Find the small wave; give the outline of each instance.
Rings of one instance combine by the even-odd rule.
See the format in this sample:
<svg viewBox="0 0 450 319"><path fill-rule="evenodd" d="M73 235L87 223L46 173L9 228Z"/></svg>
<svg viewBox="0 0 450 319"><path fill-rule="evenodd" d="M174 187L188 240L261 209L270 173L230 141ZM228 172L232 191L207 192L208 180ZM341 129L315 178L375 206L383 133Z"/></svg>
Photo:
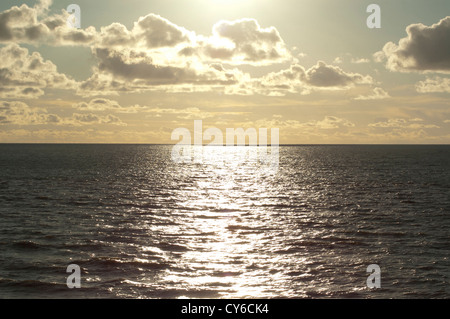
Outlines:
<svg viewBox="0 0 450 319"><path fill-rule="evenodd" d="M69 205L78 206L88 206L93 204L93 202L89 201L81 201L73 200L68 202Z"/></svg>
<svg viewBox="0 0 450 319"><path fill-rule="evenodd" d="M417 202L413 200L402 200L399 202L409 204L414 204Z"/></svg>
<svg viewBox="0 0 450 319"><path fill-rule="evenodd" d="M43 200L48 201L46 200L51 200L53 199L47 196L36 196L35 199L39 200Z"/></svg>
<svg viewBox="0 0 450 319"><path fill-rule="evenodd" d="M37 250L43 248L44 246L35 242L31 241L19 241L19 242L12 243L14 247L24 249Z"/></svg>
<svg viewBox="0 0 450 319"><path fill-rule="evenodd" d="M223 208L221 209L213 209L210 211L217 213L230 213L241 212L244 210L236 209L229 209Z"/></svg>
<svg viewBox="0 0 450 319"><path fill-rule="evenodd" d="M27 288L47 290L67 290L67 285L64 283L47 282L43 281L35 280L20 280L4 279L0 279L0 286L7 287L14 287Z"/></svg>
<svg viewBox="0 0 450 319"><path fill-rule="evenodd" d="M166 251L175 252L184 252L189 251L189 249L188 247L175 244L163 243L162 242L159 246L159 248Z"/></svg>
<svg viewBox="0 0 450 319"><path fill-rule="evenodd" d="M91 266L110 267L115 267L122 268L126 267L135 268L143 268L149 270L160 270L169 267L169 265L165 263L157 262L152 261L148 260L137 259L129 260L115 258L103 257L99 257L97 258L93 258L89 260L85 261L79 261L75 264L85 265L87 267Z"/></svg>
<svg viewBox="0 0 450 319"><path fill-rule="evenodd" d="M217 271L212 274L213 277L234 277L242 275L242 272L231 272Z"/></svg>
<svg viewBox="0 0 450 319"><path fill-rule="evenodd" d="M200 219L217 219L221 218L220 216L216 216L200 215L196 215L195 218Z"/></svg>
<svg viewBox="0 0 450 319"><path fill-rule="evenodd" d="M254 231L261 231L263 230L259 229L253 227L241 225L228 225L226 228L231 231L241 230Z"/></svg>

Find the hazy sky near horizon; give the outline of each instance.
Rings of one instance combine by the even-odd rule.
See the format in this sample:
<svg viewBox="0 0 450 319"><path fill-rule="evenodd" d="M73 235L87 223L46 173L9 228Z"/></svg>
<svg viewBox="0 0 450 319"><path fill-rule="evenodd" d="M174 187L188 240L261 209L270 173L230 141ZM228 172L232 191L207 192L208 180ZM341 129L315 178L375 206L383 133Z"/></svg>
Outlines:
<svg viewBox="0 0 450 319"><path fill-rule="evenodd" d="M193 120L203 120L203 128L280 128L280 143L294 144L401 143L450 143L450 6L447 0L418 1L414 0L340 1L324 0L174 0L20 1L3 0L0 4L0 142L97 143L171 143L171 131L183 127L193 130ZM381 28L370 29L365 22L370 14L365 11L372 2L381 7ZM67 25L68 14L65 10L73 2L81 7L81 29L72 28Z"/></svg>

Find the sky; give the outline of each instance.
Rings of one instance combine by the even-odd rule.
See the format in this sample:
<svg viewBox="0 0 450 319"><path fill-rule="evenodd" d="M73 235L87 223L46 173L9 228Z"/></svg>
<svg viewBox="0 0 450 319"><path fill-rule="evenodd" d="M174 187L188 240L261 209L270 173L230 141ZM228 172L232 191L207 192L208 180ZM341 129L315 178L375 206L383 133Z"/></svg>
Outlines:
<svg viewBox="0 0 450 319"><path fill-rule="evenodd" d="M0 143L172 143L171 134L176 128L187 128L193 132L194 120L202 120L204 129L216 127L225 132L226 128L279 128L280 144L448 144L450 139L450 7L447 0L418 1L395 0L346 1L324 0L99 0L18 1L2 0L0 4ZM380 28L369 28L366 21L374 13L366 11L371 3L380 7ZM72 17L66 10L71 3L80 7L80 29L67 23Z"/></svg>

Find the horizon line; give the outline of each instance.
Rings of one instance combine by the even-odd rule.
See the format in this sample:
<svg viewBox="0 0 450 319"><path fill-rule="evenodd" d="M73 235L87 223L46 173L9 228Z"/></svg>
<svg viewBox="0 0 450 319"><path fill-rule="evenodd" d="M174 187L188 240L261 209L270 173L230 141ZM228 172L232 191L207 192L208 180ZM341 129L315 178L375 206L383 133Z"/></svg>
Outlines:
<svg viewBox="0 0 450 319"><path fill-rule="evenodd" d="M179 144L175 143L171 144L167 143L110 143L88 142L72 142L74 143L66 142L0 142L0 145L143 145L166 146L176 146L174 145L183 146L197 146L192 144ZM273 145L276 146L450 146L450 143L445 144L441 143L432 144L418 143L333 143L329 144L325 143L287 143L283 144ZM210 146L215 147L220 146L224 147L243 146L247 147L252 146L262 147L267 146L267 147L272 146L271 144L263 145L250 145L246 144L230 145L231 146L223 145L214 145L204 144L200 146Z"/></svg>

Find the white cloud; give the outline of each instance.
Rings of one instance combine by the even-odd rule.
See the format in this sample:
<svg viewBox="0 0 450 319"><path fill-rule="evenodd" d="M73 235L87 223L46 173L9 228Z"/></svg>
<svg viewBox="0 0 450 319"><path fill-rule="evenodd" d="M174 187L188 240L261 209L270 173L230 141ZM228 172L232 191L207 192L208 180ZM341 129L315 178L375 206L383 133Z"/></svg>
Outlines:
<svg viewBox="0 0 450 319"><path fill-rule="evenodd" d="M342 57L337 57L333 60L333 64L342 64L343 62L343 61Z"/></svg>
<svg viewBox="0 0 450 319"><path fill-rule="evenodd" d="M43 13L47 12L52 1L46 0L38 2L34 7L30 7L24 4L19 7L15 6L0 13L0 43L20 43L41 44L43 43L53 45L90 45L96 41L97 33L94 27L82 29L71 28L67 26L67 20L70 15L65 10L60 14L49 16Z"/></svg>
<svg viewBox="0 0 450 319"><path fill-rule="evenodd" d="M11 44L0 49L0 86L1 84L0 95L1 98L35 98L41 96L43 93L42 89L48 88L67 89L74 89L77 83L57 71L57 67L50 61L45 61L37 51L30 54L28 50L20 47L16 44Z"/></svg>
<svg viewBox="0 0 450 319"><path fill-rule="evenodd" d="M279 33L275 27L262 28L255 19L242 19L234 21L221 21L214 25L213 30L213 36L207 39L202 51L205 56L212 59L237 64L252 64L261 65L282 62L290 59L291 55Z"/></svg>
<svg viewBox="0 0 450 319"><path fill-rule="evenodd" d="M221 21L213 26L213 34L209 36L198 35L156 14L149 14L138 19L131 30L118 22L102 28L98 31L93 27L78 29L67 26L67 20L70 15L66 11L49 16L42 14L47 13L52 1L45 0L32 7L25 5L19 7L15 6L0 13L0 43L44 44L58 46L70 45L87 46L119 51L128 48L134 50L153 50L151 57L157 54L183 60L195 58L199 61L214 62L225 62L235 64L245 64L264 65L282 62L291 59L291 55L280 35L275 27L262 28L255 19L244 19L232 21Z"/></svg>
<svg viewBox="0 0 450 319"><path fill-rule="evenodd" d="M370 61L370 59L364 58L359 58L353 57L351 53L347 53L337 57L333 60L333 64L341 64L345 62L348 62L354 64L362 64L369 63Z"/></svg>
<svg viewBox="0 0 450 319"><path fill-rule="evenodd" d="M164 18L155 14L150 14L140 18L135 22L132 30L128 30L125 26L119 23L114 23L108 26L101 28L97 41L95 45L99 47L108 48L125 48L129 47L137 49L139 48L146 49L155 49L167 47L175 47L180 44L191 42L191 38L195 37L194 33L189 31L182 27L178 26Z"/></svg>
<svg viewBox="0 0 450 319"><path fill-rule="evenodd" d="M73 107L79 110L86 111L103 111L118 110L122 109L122 108L117 101L110 100L108 99L98 98L92 100L88 102L82 102L74 104Z"/></svg>
<svg viewBox="0 0 450 319"><path fill-rule="evenodd" d="M220 21L214 25L212 35L208 36L200 35L179 26L156 14L149 14L138 19L130 30L118 22L102 28L97 32L94 28L80 29L68 28L66 21L69 13L48 16L48 9L52 1L44 0L34 7L24 5L0 12L0 43L15 42L7 47L26 52L14 43L29 43L55 45L72 45L89 46L98 63L93 69L93 74L83 82L77 84L62 74L57 73L56 68L51 62L43 60L37 52L31 55L39 64L45 65L46 69L34 70L31 83L17 82L31 79L22 75L28 70L8 68L0 72L0 82L3 81L5 86L0 92L1 98L37 97L42 96L44 88L68 88L77 89L77 94L84 97L118 95L123 92L138 93L156 90L168 92L196 92L215 91L226 94L282 96L288 92L306 94L319 89L328 90L347 89L360 84L369 84L373 81L371 77L345 71L337 66L328 65L321 61L309 69L294 63L290 68L255 78L237 68L227 67L223 65L252 65L256 66L269 65L282 62L295 62L294 58L275 27L263 27L254 19L243 19L232 21Z"/></svg>
<svg viewBox="0 0 450 319"><path fill-rule="evenodd" d="M424 119L416 118L409 119L401 118L391 118L393 119L389 119L386 121L369 124L369 127L382 128L389 128L393 129L397 128L408 129L422 129L439 128L439 126L432 124L426 124L422 123Z"/></svg>
<svg viewBox="0 0 450 319"><path fill-rule="evenodd" d="M388 93L383 89L378 87L377 87L373 89L373 93L370 95L361 95L355 98L355 100L376 100L385 99L390 97Z"/></svg>
<svg viewBox="0 0 450 319"><path fill-rule="evenodd" d="M60 117L59 115L48 113L46 109L37 107L31 107L24 102L14 101L10 102L4 101L0 101L0 125L16 125L20 126L41 125L71 125L76 126L98 124L107 124L125 126L126 124L121 121L118 117L110 114L105 116L101 116L89 113L75 113L69 117Z"/></svg>
<svg viewBox="0 0 450 319"><path fill-rule="evenodd" d="M0 101L0 125L4 124L19 125L29 125L52 124L57 124L61 122L61 118L58 116L53 114L49 114L44 110L40 108L33 108L22 102L15 101L11 102Z"/></svg>
<svg viewBox="0 0 450 319"><path fill-rule="evenodd" d="M156 55L170 56L174 60L195 60L207 63L218 62L225 62L229 64L241 64L264 65L289 61L292 57L279 33L275 27L262 28L255 19L244 19L232 21L220 21L213 26L212 36L199 35L173 23L162 17L154 14L150 14L134 22L134 27L130 30L120 23L114 23L106 27L101 28L94 46L119 51L126 48L134 50L152 50L152 58Z"/></svg>
<svg viewBox="0 0 450 319"><path fill-rule="evenodd" d="M74 113L71 118L67 119L65 124L73 125L78 126L83 125L104 124L108 124L122 126L126 126L126 124L121 121L117 116L109 114L109 115L104 116L100 116L95 114L89 113L79 114L81 113Z"/></svg>
<svg viewBox="0 0 450 319"><path fill-rule="evenodd" d="M417 92L422 93L434 93L439 92L450 93L450 78L434 77L436 78L427 78L426 80L418 82L416 85L416 88Z"/></svg>
<svg viewBox="0 0 450 319"><path fill-rule="evenodd" d="M117 113L136 113L140 111L146 111L147 107L138 105L134 105L125 107L120 105L117 101L112 100L103 98L96 98L89 101L90 102L85 102L75 103L72 107L80 111L100 112L107 111Z"/></svg>
<svg viewBox="0 0 450 319"><path fill-rule="evenodd" d="M5 87L0 87L0 98L7 99L36 99L45 94L45 93L42 89L34 87L21 87L3 86Z"/></svg>
<svg viewBox="0 0 450 319"><path fill-rule="evenodd" d="M369 63L370 61L369 59L363 58L352 58L351 62L355 64L362 64Z"/></svg>
<svg viewBox="0 0 450 319"><path fill-rule="evenodd" d="M355 127L355 124L345 119L333 116L326 116L323 120L317 121L313 121L301 124L301 127L308 128L316 128L329 130L332 129L336 129L344 127Z"/></svg>

